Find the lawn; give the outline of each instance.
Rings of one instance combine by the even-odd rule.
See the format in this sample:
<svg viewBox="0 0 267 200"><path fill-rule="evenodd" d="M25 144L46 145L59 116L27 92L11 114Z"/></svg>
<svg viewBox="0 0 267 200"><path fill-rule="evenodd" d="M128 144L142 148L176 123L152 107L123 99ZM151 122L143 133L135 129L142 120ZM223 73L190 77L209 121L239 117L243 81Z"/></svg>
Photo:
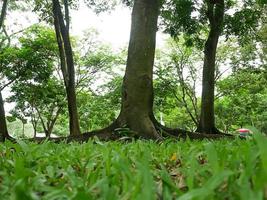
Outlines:
<svg viewBox="0 0 267 200"><path fill-rule="evenodd" d="M247 140L193 141L179 141L169 140L162 142L144 141L140 140L128 142L101 142L96 139L83 144L75 143L67 144L63 143L57 144L46 142L42 144L28 143L21 141L17 144L6 143L0 145L0 199L6 200L11 199L25 200L36 199L45 199L49 200L58 199L75 199L79 200L88 199L126 200L131 199L140 199L144 200L155 199L177 199L181 200L198 199L235 199L254 200L267 198L267 139L263 136L258 134L252 140Z"/></svg>

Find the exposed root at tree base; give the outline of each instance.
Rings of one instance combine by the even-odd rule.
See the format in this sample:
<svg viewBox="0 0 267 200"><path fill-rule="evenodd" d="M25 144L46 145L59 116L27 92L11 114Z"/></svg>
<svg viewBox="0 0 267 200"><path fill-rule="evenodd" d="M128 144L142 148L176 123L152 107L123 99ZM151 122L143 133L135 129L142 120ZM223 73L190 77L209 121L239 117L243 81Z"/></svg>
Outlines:
<svg viewBox="0 0 267 200"><path fill-rule="evenodd" d="M16 143L16 139L12 137L8 134L6 135L8 136L5 136L3 141L0 142L9 141L13 143Z"/></svg>
<svg viewBox="0 0 267 200"><path fill-rule="evenodd" d="M157 129L162 132L162 133L164 137L173 137L185 139L187 138L192 139L221 139L226 138L230 139L235 137L234 136L230 134L223 133L217 134L219 133L212 134L208 134L196 132L191 132L186 130L180 129L174 129L166 127L160 124L157 124Z"/></svg>
<svg viewBox="0 0 267 200"><path fill-rule="evenodd" d="M102 133L92 134L86 133L79 136L74 136L55 138L36 138L30 139L30 141L40 143L47 141L58 143L64 142L68 143L75 142L81 142L81 143L89 141L89 140L97 137L99 141L111 141L124 140L124 138L129 139L145 139L141 137L132 137L134 136L128 137L123 137L112 132L108 133ZM196 133L192 132L184 134L179 134L178 132L174 134L173 133L171 134L167 132L165 132L161 135L163 135L162 139L157 139L154 141L162 141L165 139L169 139L169 138L178 140L183 139L199 140L208 139L212 140L225 139L234 139L234 135L227 135L229 136L224 135L212 134L206 134Z"/></svg>
<svg viewBox="0 0 267 200"><path fill-rule="evenodd" d="M186 139L186 138L193 139L221 139L226 138L233 139L234 137L233 135L220 132L217 128L216 131L214 134L208 134L196 132L192 132L182 129L177 128L175 129L164 126L158 122L154 116L153 114L151 117L151 118L155 126L159 132L162 132L162 135L165 137L170 137Z"/></svg>
<svg viewBox="0 0 267 200"><path fill-rule="evenodd" d="M211 140L227 138L228 139L232 139L235 137L232 135L223 133L207 134L192 132L182 129L175 129L169 128L160 124L155 118L153 114L149 117L151 121L150 121L155 130L154 134L149 134L156 137L143 137L144 134L129 130L128 134L124 135L121 135L118 130L128 128L126 120L121 112L117 119L111 124L107 127L102 129L84 133L84 134L66 137L54 138L34 138L30 141L42 142L47 140L52 141L56 143L65 142L69 143L70 142L86 142L91 139L96 137L102 141L112 141L119 140L125 136L128 138L139 139L151 139L157 141L161 141L168 138L179 139L184 139L188 138L194 140L211 139ZM156 131L156 136L155 134Z"/></svg>
<svg viewBox="0 0 267 200"><path fill-rule="evenodd" d="M68 143L73 142L87 142L87 141L96 137L100 140L103 141L114 141L119 140L124 137L116 132L117 128L121 128L120 123L117 122L119 121L116 121L109 126L103 129L85 133L78 136L74 136L55 138L35 138L30 140L33 141L40 143L46 141L46 140L51 141L57 143L64 142ZM156 128L158 132L162 137L153 139L156 141L162 141L162 140L170 138L175 139L186 139L188 138L192 140L199 140L208 139L212 140L223 139L234 139L234 136L230 134L206 134L194 132L187 131L182 129L172 129L164 126L157 122L154 122L155 128ZM140 139L146 139L138 135L127 135L126 139L127 138Z"/></svg>
<svg viewBox="0 0 267 200"><path fill-rule="evenodd" d="M224 133L220 131L220 130L215 127L213 127L210 129L206 131L201 127L198 127L196 131L196 132L210 134L221 134L230 135L225 133Z"/></svg>

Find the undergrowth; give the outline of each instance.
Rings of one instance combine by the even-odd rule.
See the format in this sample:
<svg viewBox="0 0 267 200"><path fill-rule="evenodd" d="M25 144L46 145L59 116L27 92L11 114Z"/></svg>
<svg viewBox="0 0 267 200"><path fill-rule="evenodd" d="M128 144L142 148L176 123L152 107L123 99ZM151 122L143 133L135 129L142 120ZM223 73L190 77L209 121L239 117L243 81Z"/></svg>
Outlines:
<svg viewBox="0 0 267 200"><path fill-rule="evenodd" d="M75 199L79 200L88 199L126 200L131 199L140 199L144 200L157 199L177 199L181 200L198 199L235 199L254 200L267 198L267 139L258 133L253 139L249 140L192 141L180 141L168 140L160 143L139 140L130 142L101 142L96 139L83 144L75 143L67 144L63 143L57 144L46 142L42 144L28 143L21 141L17 144L8 143L0 144L0 199L16 199L20 200L41 199L52 200Z"/></svg>

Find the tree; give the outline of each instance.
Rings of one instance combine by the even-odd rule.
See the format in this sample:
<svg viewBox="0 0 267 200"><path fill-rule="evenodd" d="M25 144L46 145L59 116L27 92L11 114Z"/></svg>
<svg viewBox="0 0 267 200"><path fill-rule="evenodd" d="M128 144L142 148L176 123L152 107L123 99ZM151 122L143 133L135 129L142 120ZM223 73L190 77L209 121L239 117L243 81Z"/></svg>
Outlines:
<svg viewBox="0 0 267 200"><path fill-rule="evenodd" d="M63 85L54 77L51 74L49 79L41 80L41 79L34 83L26 81L20 82L13 86L12 87L12 91L13 95L8 99L11 102L15 102L16 104L15 108L11 112L14 116L20 119L20 116L25 116L22 118L30 118L34 131L34 138L36 134L38 122L40 122L44 132L47 138L49 138L52 132L57 119L62 112L65 106L65 95Z"/></svg>
<svg viewBox="0 0 267 200"><path fill-rule="evenodd" d="M18 116L22 119L29 114L29 109L34 106L29 107L24 104L25 99L36 98L38 94L34 94L31 89L31 86L36 86L41 82L46 83L50 76L54 70L54 64L58 57L56 49L55 40L55 36L53 32L46 27L33 26L24 32L24 36L19 38L19 42L15 45L3 48L0 54L0 69L2 78L1 79L2 87L1 89L8 86L12 88L17 95L16 98L23 96L25 97L21 99L22 104L18 106L23 110L28 113L22 117L22 111ZM23 90L28 87L28 90Z"/></svg>
<svg viewBox="0 0 267 200"><path fill-rule="evenodd" d="M7 138L9 138L9 136L7 128L5 113L3 97L2 96L2 91L4 88L5 87L1 86L0 95L0 142L6 141L4 140ZM0 19L0 32L3 26L6 13L8 2L8 0L4 0L2 5ZM3 78L1 77L0 77L1 79ZM0 48L1 50L1 45Z"/></svg>
<svg viewBox="0 0 267 200"><path fill-rule="evenodd" d="M170 11L164 11L163 15L167 20L166 24L167 28L167 31L171 33L171 35L176 36L182 32L186 32L186 39L187 45L192 45L193 39L201 46L203 39L198 36L203 28L201 23L207 19L209 23L208 37L204 45L204 62L203 66L202 87L202 92L201 111L200 118L198 122L197 132L208 133L217 133L217 129L215 128L214 107L215 68L215 60L218 41L220 36L223 29L224 18L225 4L224 0L212 1L206 0L201 8L199 20L197 17L192 17L192 12L196 11L196 6L194 2L185 0L180 2L174 0L173 6L175 10L175 14L170 14ZM180 10L183 14L184 12L184 17L179 12ZM173 22L173 21L178 18L178 22ZM170 20L170 24L168 24L168 20Z"/></svg>
<svg viewBox="0 0 267 200"><path fill-rule="evenodd" d="M108 125L113 121L116 119L119 109L120 109L118 99L115 99L118 101L113 102L114 96L113 97L114 92L109 92L103 95L84 91L82 92L81 92L77 95L77 99L79 103L79 107L78 107L80 114L81 128L83 132L87 132L104 127ZM120 89L120 87L122 85L118 85Z"/></svg>
<svg viewBox="0 0 267 200"><path fill-rule="evenodd" d="M4 140L9 137L8 131L7 128L6 119L5 114L4 103L2 95L2 89L0 92L0 142L6 141Z"/></svg>
<svg viewBox="0 0 267 200"><path fill-rule="evenodd" d="M76 99L75 84L75 73L73 55L72 49L69 32L69 28L70 22L69 15L68 0L64 0L65 19L63 15L61 10L61 6L58 0L53 0L53 9L54 25L56 33L61 65L61 69L63 76L66 89L68 105L69 117L69 123L70 135L79 135L81 134L78 115Z"/></svg>
<svg viewBox="0 0 267 200"><path fill-rule="evenodd" d="M155 51L155 47L157 27L157 22L159 11L160 2L153 0L135 0L132 15L132 21L130 39L128 50L128 55L125 75L123 80L122 93L122 106L120 115L118 119L126 124L132 131L136 132L141 136L145 138L160 138L151 118L153 103L153 67Z"/></svg>
<svg viewBox="0 0 267 200"><path fill-rule="evenodd" d="M23 78L29 78L30 70L32 69L18 68L20 67L11 68L13 67L7 65L9 65L8 60L1 55L1 60L2 58L3 63L0 63L0 80L1 84L0 91L0 141L4 141L7 137L7 139L13 139L9 136L6 123L6 119L4 105L4 101L2 95L2 91L9 86L16 80ZM11 41L11 35L13 36L17 33L22 32L23 30L13 33L9 36L7 32L4 23L9 7L10 7L10 10L19 9L21 8L16 4L16 1L8 0L3 0L2 7L1 6L0 25L0 34L1 38L0 47L1 54L5 51L7 50L10 45ZM15 52L16 50L12 51ZM14 57L11 58L14 59Z"/></svg>
<svg viewBox="0 0 267 200"><path fill-rule="evenodd" d="M122 90L122 95L121 110L117 119L108 127L98 131L89 132L85 137L90 137L94 134L102 135L103 138L112 138L110 133L118 128L122 128L127 127L137 136L149 139L157 139L161 138L157 131L155 124L154 126L153 103L153 68L156 42L157 22L159 13L160 1L150 0L135 0L132 13L132 19L130 39L128 50L128 54L125 74L123 79Z"/></svg>
<svg viewBox="0 0 267 200"><path fill-rule="evenodd" d="M0 27L1 29L4 23L4 20L6 16L6 13L8 4L8 0L3 0L1 11L0 20Z"/></svg>
<svg viewBox="0 0 267 200"><path fill-rule="evenodd" d="M260 19L262 8L258 5L261 3L254 1L241 1L243 2L223 0L213 1L207 0L202 3L189 0L184 0L182 1L174 1L167 3L162 13L164 20L165 31L169 33L174 37L176 37L182 33L185 34L186 42L187 45L194 45L204 49L203 80L202 78L202 94L201 111L199 123L197 131L204 133L219 133L215 126L214 100L215 76L215 71L216 55L219 36L224 34L227 39L232 35L238 36L240 43L241 44L250 39L255 39L253 32L256 30L259 25L259 17ZM233 14L226 14L227 10L235 7L240 9ZM206 33L208 33L207 39L204 39ZM239 23L241 21L244 23Z"/></svg>
<svg viewBox="0 0 267 200"><path fill-rule="evenodd" d="M97 135L104 139L117 138L120 136L118 135L109 134L119 128L129 128L131 133L137 136L149 139L161 139L160 130L164 134L170 136L169 135L186 137L187 135L192 138L198 138L198 136L190 134L186 131L179 129L170 129L161 125L155 118L153 112L153 68L155 52L155 44L157 28L157 22L161 1L143 0L135 0L132 13L132 21L130 39L128 50L128 55L125 75L124 76L122 87L122 102L120 114L116 120L108 127L98 131L93 131L85 134L85 138L92 137L93 135Z"/></svg>
<svg viewBox="0 0 267 200"><path fill-rule="evenodd" d="M112 50L110 46L104 44L97 39L97 35L93 30L89 30L78 43L75 51L76 69L76 87L77 93L83 90L92 91L95 87L94 83L99 82L99 80L104 82L108 79L112 78L117 75L113 71L118 69L119 66L125 64L124 58L122 59L120 54L118 53L115 54Z"/></svg>
<svg viewBox="0 0 267 200"><path fill-rule="evenodd" d="M206 0L207 8L207 15L209 22L209 33L204 49L204 60L202 82L201 108L200 120L197 128L197 132L210 133L219 133L215 126L214 100L215 78L215 74L216 52L219 38L223 30L225 4L224 0L212 1Z"/></svg>

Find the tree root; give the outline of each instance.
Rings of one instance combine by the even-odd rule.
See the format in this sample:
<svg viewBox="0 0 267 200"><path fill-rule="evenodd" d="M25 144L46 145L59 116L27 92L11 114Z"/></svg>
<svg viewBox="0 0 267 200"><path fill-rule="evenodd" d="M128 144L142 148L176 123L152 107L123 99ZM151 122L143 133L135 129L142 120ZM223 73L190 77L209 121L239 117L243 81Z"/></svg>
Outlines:
<svg viewBox="0 0 267 200"><path fill-rule="evenodd" d="M2 139L1 142L9 141L13 143L16 143L16 139L12 137L8 134L6 135L5 135L3 139L1 138Z"/></svg>
<svg viewBox="0 0 267 200"><path fill-rule="evenodd" d="M158 131L161 132L164 137L170 137L175 138L184 139L188 138L193 140L212 139L221 139L225 138L232 139L235 137L233 135L220 132L216 127L216 133L212 134L208 134L197 132L191 132L183 129L175 128L175 129L167 127L163 125L158 122L153 114L152 113L150 117Z"/></svg>
<svg viewBox="0 0 267 200"><path fill-rule="evenodd" d="M182 129L178 128L174 129L164 126L157 121L153 114L150 115L151 124L155 127L157 135L153 138L149 137L143 137L140 133L129 130L129 133L123 136L117 132L118 129L123 129L128 128L125 118L121 112L117 119L107 127L99 130L95 130L90 132L86 132L80 135L70 136L66 137L52 138L33 138L29 140L31 141L40 143L46 141L51 141L57 143L64 142L68 143L73 142L86 142L91 139L95 137L102 141L111 141L120 140L122 137L127 136L127 138L142 139L151 139L157 141L161 141L168 138L177 139L184 139L188 138L193 140L212 139L210 140L218 139L222 139L226 138L228 139L232 139L235 137L232 135L223 133L217 134L219 133L211 134L205 134L196 132L192 132Z"/></svg>
<svg viewBox="0 0 267 200"><path fill-rule="evenodd" d="M74 135L65 137L51 138L41 137L31 138L30 141L33 142L41 143L47 141L49 141L57 143L66 142L66 143L75 142L86 142L90 139L97 137L99 140L106 141L118 140L120 137L114 133L114 130L119 127L119 123L117 118L112 124L105 128L98 130L97 130L90 132L86 132L82 134L78 135Z"/></svg>
<svg viewBox="0 0 267 200"><path fill-rule="evenodd" d="M64 142L68 143L73 142L86 142L91 139L95 137L102 141L111 141L120 140L123 136L117 133L116 130L119 128L125 127L119 116L111 125L107 127L102 129L89 132L76 136L72 136L56 138L34 138L29 140L31 141L40 143L46 141L51 141L57 143ZM173 129L162 125L153 117L152 121L156 129L159 134L159 137L153 139L156 141L161 141L168 138L177 139L186 139L188 138L192 140L199 140L208 139L212 140L223 139L234 139L234 135L222 133L211 134L207 134L195 132L191 132L183 129ZM133 134L127 135L127 137L137 139L147 139L137 134Z"/></svg>

